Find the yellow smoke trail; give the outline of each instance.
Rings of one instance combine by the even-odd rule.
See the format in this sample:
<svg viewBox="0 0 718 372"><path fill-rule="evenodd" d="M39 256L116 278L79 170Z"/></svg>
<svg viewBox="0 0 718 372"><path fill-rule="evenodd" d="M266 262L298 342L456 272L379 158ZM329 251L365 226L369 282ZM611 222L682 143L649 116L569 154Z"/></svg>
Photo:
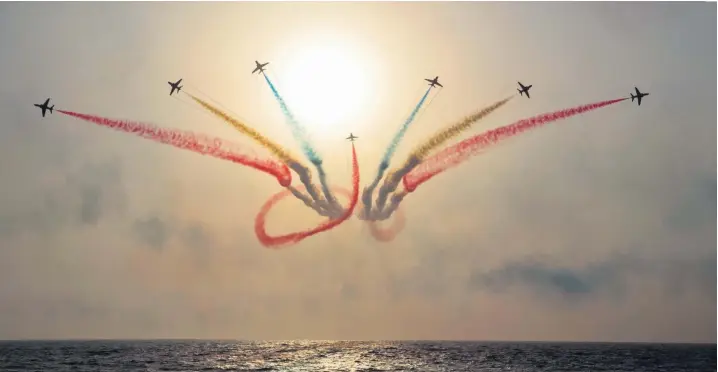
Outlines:
<svg viewBox="0 0 718 372"><path fill-rule="evenodd" d="M409 156L405 162L399 169L395 169L389 172L380 189L376 204L377 213L382 213L389 194L395 191L401 178L403 177L424 160L432 150L469 128L476 122L502 106L515 96L512 95L466 117L459 122L446 129L439 132L414 150Z"/></svg>
<svg viewBox="0 0 718 372"><path fill-rule="evenodd" d="M423 144L419 146L411 153L410 158L414 157L422 161L430 152L450 139L458 135L465 130L469 129L473 124L505 104L515 96L510 96L491 105L473 114L466 117L461 121L446 129L436 134Z"/></svg>
<svg viewBox="0 0 718 372"><path fill-rule="evenodd" d="M294 163L301 164L296 158L289 154L289 152L260 134L255 130L243 123L233 118L224 112L201 99L196 97L189 93L185 93L188 95L194 100L205 108L237 129L237 130L253 139L260 144L272 152L279 160L288 165Z"/></svg>
<svg viewBox="0 0 718 372"><path fill-rule="evenodd" d="M233 126L237 130L253 139L261 145L268 149L282 162L299 175L301 181L304 185L313 200L320 204L319 207L325 202L321 197L316 187L312 182L311 175L308 168L300 162L287 151L260 134L255 130L205 101L189 93L185 93L206 109ZM300 200L305 201L306 198L300 197Z"/></svg>

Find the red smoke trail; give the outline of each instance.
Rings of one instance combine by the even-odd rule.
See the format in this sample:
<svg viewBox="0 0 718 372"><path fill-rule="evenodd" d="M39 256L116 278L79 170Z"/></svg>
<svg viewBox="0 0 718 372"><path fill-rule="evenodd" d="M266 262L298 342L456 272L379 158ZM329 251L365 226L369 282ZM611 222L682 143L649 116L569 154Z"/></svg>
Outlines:
<svg viewBox="0 0 718 372"><path fill-rule="evenodd" d="M274 195L265 203L256 217L255 222L255 233L262 244L266 247L273 247L297 243L302 240L313 235L326 231L337 226L345 221L352 215L358 200L359 192L359 167L354 145L352 142L352 190L350 198L350 206L337 218L331 219L319 225L313 229L288 234L279 236L269 236L266 231L266 216L273 206L282 199L290 194L290 190L285 190Z"/></svg>
<svg viewBox="0 0 718 372"><path fill-rule="evenodd" d="M387 228L382 228L379 221L367 220L371 234L377 240L383 242L390 242L402 231L405 225L405 217L401 209L398 209L394 212L396 216L391 226ZM342 188L332 188L333 192L344 195L348 198L351 198L351 193L349 190ZM278 198L272 202L277 202L286 196L281 193L275 196Z"/></svg>
<svg viewBox="0 0 718 372"><path fill-rule="evenodd" d="M405 225L405 217L401 209L397 209L395 212L396 217L394 218L394 222L391 227L387 228L380 228L378 221L367 220L372 236L377 240L383 242L388 242L393 240L403 229Z"/></svg>
<svg viewBox="0 0 718 372"><path fill-rule="evenodd" d="M390 227L386 228L382 228L379 221L371 220L366 220L369 226L370 232L375 239L382 242L388 242L393 240L403 229L405 225L405 217L401 209L396 209L394 213L396 217L392 220L394 221ZM350 198L351 193L347 190L342 188L338 188L334 191Z"/></svg>
<svg viewBox="0 0 718 372"><path fill-rule="evenodd" d="M267 173L275 177L283 187L289 186L291 182L291 173L286 165L272 160L261 160L240 153L238 146L218 138L181 130L160 128L152 124L123 120L118 120L61 110L57 110L58 112L106 127L137 135L154 141L171 145L175 147L189 150L200 154L207 155L245 165Z"/></svg>
<svg viewBox="0 0 718 372"><path fill-rule="evenodd" d="M521 120L509 125L491 130L465 140L453 146L447 148L427 159L413 170L403 177L403 183L406 190L412 192L420 185L440 173L462 162L482 150L505 139L512 137L523 132L555 121L600 108L626 100L628 98L622 98L585 105L544 114Z"/></svg>

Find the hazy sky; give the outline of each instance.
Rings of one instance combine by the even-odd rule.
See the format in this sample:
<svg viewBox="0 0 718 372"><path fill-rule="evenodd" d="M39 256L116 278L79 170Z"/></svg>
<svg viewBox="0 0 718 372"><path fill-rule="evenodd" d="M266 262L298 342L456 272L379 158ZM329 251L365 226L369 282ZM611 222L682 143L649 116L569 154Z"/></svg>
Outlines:
<svg viewBox="0 0 718 372"><path fill-rule="evenodd" d="M248 3L0 3L0 111L0 112L0 338L207 338L615 340L628 341L716 341L716 3L356 3L352 4ZM363 221L353 218L336 229L280 251L263 248L253 234L254 217L266 198L281 190L275 179L254 170L98 127L57 113L42 119L33 104L51 97L58 108L199 131L237 141L263 152L231 128L189 102L168 97L168 81L184 77L187 91L202 91L299 156L300 152L263 78L250 74L256 60L267 61L279 88L311 134L325 162L332 184L348 187L350 175L349 131L357 135L363 186L373 178L381 153L426 87L423 79L439 75L444 88L412 127L392 163L398 165L418 141L471 112L515 92L516 80L533 85L530 100L518 96L461 138L525 117L585 103L628 96L634 86L651 93L639 107L629 101L550 125L507 142L426 183L403 201L407 228L391 243L375 242ZM269 216L269 231L279 234L321 220L296 200L288 199Z"/></svg>

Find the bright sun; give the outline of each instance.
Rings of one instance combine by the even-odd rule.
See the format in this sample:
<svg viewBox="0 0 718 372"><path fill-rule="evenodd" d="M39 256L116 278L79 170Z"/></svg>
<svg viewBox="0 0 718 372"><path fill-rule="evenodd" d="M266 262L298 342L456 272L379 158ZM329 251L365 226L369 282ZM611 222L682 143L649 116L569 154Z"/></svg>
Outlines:
<svg viewBox="0 0 718 372"><path fill-rule="evenodd" d="M314 45L305 45L288 59L279 76L281 80L277 83L279 92L284 96L288 105L300 122L315 134L333 134L352 131L347 122L361 111L367 102L368 89L366 67L362 65L362 61L352 49L336 42L331 43L318 43Z"/></svg>

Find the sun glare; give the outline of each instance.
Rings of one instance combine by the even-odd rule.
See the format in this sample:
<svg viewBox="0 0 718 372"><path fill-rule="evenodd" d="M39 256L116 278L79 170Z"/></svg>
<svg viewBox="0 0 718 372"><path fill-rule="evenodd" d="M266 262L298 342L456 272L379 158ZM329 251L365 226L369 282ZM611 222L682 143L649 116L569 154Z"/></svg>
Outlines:
<svg viewBox="0 0 718 372"><path fill-rule="evenodd" d="M288 58L279 78L278 89L283 94L288 105L297 117L313 134L332 135L348 130L347 121L359 113L367 102L368 89L366 71L357 55L350 47L337 43L320 43L304 47Z"/></svg>

